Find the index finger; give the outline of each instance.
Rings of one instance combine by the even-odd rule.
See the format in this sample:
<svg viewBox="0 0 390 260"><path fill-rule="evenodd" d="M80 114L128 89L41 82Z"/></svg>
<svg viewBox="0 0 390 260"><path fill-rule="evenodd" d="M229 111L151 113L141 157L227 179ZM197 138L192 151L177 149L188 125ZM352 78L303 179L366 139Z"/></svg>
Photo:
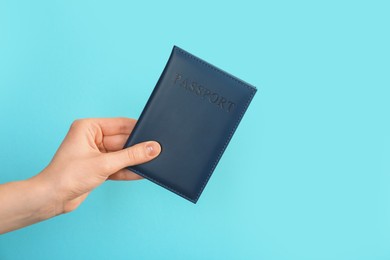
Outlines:
<svg viewBox="0 0 390 260"><path fill-rule="evenodd" d="M122 134L130 134L134 127L137 121L137 120L129 118L122 117L119 117L115 118L96 118L95 121L99 126L102 131L103 135L106 136Z"/></svg>

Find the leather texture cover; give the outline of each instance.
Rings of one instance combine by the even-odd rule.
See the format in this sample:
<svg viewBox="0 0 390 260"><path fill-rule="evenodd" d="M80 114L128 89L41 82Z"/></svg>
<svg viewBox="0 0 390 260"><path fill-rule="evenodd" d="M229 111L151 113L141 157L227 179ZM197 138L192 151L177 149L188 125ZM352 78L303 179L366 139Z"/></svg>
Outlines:
<svg viewBox="0 0 390 260"><path fill-rule="evenodd" d="M256 92L256 88L200 59L178 47L174 46L169 59L135 127L125 145L127 147L145 141L154 140L160 143L162 150L157 158L149 162L135 166L128 167L128 169L195 203L199 198Z"/></svg>

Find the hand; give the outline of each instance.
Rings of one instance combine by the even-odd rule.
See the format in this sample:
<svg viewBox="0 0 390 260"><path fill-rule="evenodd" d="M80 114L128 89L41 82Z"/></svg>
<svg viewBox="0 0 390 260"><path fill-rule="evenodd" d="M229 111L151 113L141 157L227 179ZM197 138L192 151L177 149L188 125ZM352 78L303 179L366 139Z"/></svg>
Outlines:
<svg viewBox="0 0 390 260"><path fill-rule="evenodd" d="M140 143L126 149L122 149L137 120L125 118L98 118L77 120L72 124L67 135L48 166L39 174L25 181L0 185L0 226L0 233L15 229L64 213L72 211L80 205L92 190L107 180L136 180L142 177L123 168L147 162L159 155L161 148L157 142L151 141Z"/></svg>
<svg viewBox="0 0 390 260"><path fill-rule="evenodd" d="M107 118L105 119L88 119L78 120L73 123L68 133L51 162L43 172L39 174L38 178L45 178L56 187L58 198L61 204L57 213L69 212L77 208L92 190L108 179L117 180L134 180L142 178L123 167L144 163L156 157L160 152L160 145L156 142L147 142L136 145L126 149L122 149L130 133L134 127L136 120L125 118Z"/></svg>

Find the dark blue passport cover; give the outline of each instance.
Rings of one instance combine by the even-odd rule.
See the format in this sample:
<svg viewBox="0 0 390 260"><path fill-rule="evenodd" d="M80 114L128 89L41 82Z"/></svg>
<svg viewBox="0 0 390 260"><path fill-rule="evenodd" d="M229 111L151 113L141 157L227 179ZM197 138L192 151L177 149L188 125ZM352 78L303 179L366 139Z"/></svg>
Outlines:
<svg viewBox="0 0 390 260"><path fill-rule="evenodd" d="M174 46L168 61L135 127L125 145L125 148L144 141L154 140L160 143L162 150L157 158L149 162L135 166L128 167L128 169L195 203L196 203L220 159L256 92L256 88L179 48Z"/></svg>

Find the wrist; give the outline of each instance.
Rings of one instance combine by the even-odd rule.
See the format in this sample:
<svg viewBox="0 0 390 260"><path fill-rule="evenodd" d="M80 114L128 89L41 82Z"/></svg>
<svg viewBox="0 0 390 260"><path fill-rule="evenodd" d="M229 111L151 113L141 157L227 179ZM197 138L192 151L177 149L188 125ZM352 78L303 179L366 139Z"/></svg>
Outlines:
<svg viewBox="0 0 390 260"><path fill-rule="evenodd" d="M36 212L35 213L40 222L41 221L59 215L64 211L62 211L63 205L62 207L62 202L54 184L53 180L43 172L42 172L37 175L24 181L28 184L31 189L32 193L31 195L35 197L34 198Z"/></svg>
<svg viewBox="0 0 390 260"><path fill-rule="evenodd" d="M46 179L39 174L38 175L26 180L11 182L0 185L0 234L14 230L45 220L59 214L60 210L58 201L56 198L55 190Z"/></svg>

